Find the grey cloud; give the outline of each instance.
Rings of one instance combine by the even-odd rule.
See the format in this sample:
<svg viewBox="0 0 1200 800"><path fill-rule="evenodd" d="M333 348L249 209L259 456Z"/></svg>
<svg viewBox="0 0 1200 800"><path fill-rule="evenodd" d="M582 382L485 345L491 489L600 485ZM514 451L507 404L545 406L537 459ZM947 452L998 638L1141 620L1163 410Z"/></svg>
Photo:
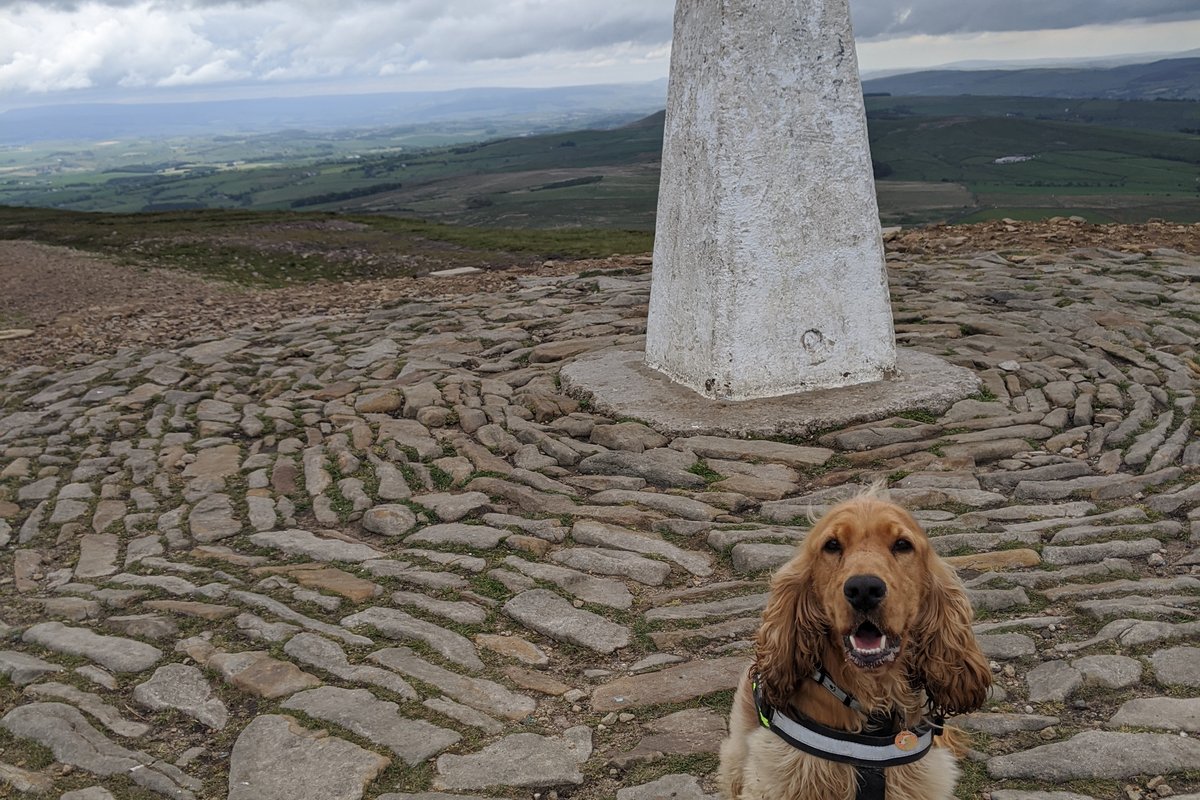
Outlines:
<svg viewBox="0 0 1200 800"><path fill-rule="evenodd" d="M472 19L484 19L499 41L488 42L486 49L496 57L540 51L596 47L627 41L641 43L665 41L669 36L673 0L644 0L637 2L578 3L567 0L533 6L507 3L503 0L349 0L340 4L348 14L356 7L391 5L399 16L428 23L456 22L465 9ZM884 39L916 35L1060 29L1090 24L1110 24L1136 20L1163 21L1200 18L1200 0L969 0L851 0L859 38ZM157 0L162 10L265 6L281 0ZM32 7L75 10L83 0L0 0L0 9ZM294 7L297 13L318 7L328 0L283 0L280 4ZM139 0L100 0L109 6L122 7L138 4ZM468 28L459 49L468 50L467 42L478 41Z"/></svg>

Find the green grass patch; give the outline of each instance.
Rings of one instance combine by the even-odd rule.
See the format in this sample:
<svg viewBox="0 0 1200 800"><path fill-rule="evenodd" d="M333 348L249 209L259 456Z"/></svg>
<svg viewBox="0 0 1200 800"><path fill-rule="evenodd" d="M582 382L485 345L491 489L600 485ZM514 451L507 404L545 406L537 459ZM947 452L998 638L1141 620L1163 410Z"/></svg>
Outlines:
<svg viewBox="0 0 1200 800"><path fill-rule="evenodd" d="M702 459L697 461L688 471L703 478L707 484L712 484L723 479L723 476L711 468L706 461Z"/></svg>

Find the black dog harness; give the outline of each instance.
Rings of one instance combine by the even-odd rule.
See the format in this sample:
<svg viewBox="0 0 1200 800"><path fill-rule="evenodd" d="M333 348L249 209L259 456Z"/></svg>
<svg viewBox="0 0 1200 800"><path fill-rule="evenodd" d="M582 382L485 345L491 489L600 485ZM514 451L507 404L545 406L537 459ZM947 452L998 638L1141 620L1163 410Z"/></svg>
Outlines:
<svg viewBox="0 0 1200 800"><path fill-rule="evenodd" d="M803 716L793 719L768 704L759 674L752 675L753 696L760 724L792 746L806 753L824 759L853 766L856 772L857 788L856 800L886 800L885 769L913 763L924 757L932 748L934 736L942 733L942 720L925 720L912 730L906 729L892 718L882 719L869 715L854 698L843 690L822 670L818 669L811 678L829 691L847 707L859 712L869 719L864 733L850 733L829 728Z"/></svg>

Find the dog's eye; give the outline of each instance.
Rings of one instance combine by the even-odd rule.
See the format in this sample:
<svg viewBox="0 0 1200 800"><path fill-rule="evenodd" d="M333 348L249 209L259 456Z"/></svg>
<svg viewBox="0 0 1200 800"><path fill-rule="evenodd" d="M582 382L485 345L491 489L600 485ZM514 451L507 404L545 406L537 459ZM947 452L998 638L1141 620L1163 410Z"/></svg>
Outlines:
<svg viewBox="0 0 1200 800"><path fill-rule="evenodd" d="M828 553L839 553L842 551L842 547L840 543L837 539L830 539L823 545L823 550Z"/></svg>
<svg viewBox="0 0 1200 800"><path fill-rule="evenodd" d="M912 542L906 539L898 539L893 545L892 549L893 553L904 553L913 551L913 546Z"/></svg>

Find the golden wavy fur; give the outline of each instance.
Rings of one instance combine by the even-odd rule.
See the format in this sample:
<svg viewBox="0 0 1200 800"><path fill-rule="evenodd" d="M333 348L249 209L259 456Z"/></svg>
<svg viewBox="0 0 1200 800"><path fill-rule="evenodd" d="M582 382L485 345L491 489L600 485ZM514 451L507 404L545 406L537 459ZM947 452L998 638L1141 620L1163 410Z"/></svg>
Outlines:
<svg viewBox="0 0 1200 800"><path fill-rule="evenodd" d="M810 678L818 665L872 713L892 714L912 727L920 722L928 703L945 714L970 712L982 706L991 681L989 666L972 635L970 602L952 569L934 553L923 530L909 513L872 490L830 510L815 526L794 557L775 573L757 640L756 663L769 703L792 716L803 715L835 729L860 732L865 721L860 713L847 708ZM733 800L854 800L857 789L854 768L805 754L759 726L748 674L738 688L731 715L729 737L722 746L719 778L723 798ZM951 800L959 772L954 756L959 748L949 731L921 761L886 770L887 800ZM860 630L883 633L887 655L863 656L850 637ZM852 578L865 579L883 596L872 603L855 602Z"/></svg>

